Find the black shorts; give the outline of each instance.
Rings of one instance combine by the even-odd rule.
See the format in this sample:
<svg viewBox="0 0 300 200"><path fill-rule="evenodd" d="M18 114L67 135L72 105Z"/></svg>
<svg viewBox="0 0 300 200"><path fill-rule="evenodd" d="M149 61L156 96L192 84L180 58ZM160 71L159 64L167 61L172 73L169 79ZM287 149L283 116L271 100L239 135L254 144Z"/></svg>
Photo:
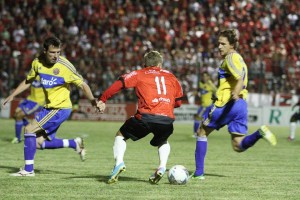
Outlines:
<svg viewBox="0 0 300 200"><path fill-rule="evenodd" d="M291 117L290 122L295 122L300 121L300 112L298 112L294 113Z"/></svg>
<svg viewBox="0 0 300 200"><path fill-rule="evenodd" d="M150 122L148 122L141 120L134 118L136 117L131 117L121 126L120 131L125 138L126 139L130 138L134 141L136 141L146 136L150 133L153 133L154 136L150 142L151 146L161 146L161 145L166 143L168 138L172 134L174 129L173 127L173 123L167 124L162 124Z"/></svg>

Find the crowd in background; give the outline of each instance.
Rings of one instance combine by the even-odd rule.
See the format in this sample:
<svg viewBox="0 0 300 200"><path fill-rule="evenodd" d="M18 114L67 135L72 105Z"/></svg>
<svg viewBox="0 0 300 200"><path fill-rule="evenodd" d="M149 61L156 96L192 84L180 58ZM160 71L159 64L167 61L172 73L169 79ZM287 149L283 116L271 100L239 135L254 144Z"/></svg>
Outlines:
<svg viewBox="0 0 300 200"><path fill-rule="evenodd" d="M229 0L225 1L211 0L69 0L2 0L0 6L0 97L6 97L10 91L23 80L30 67L31 60L42 50L42 42L48 35L53 34L60 38L64 44L62 54L68 58L83 76L97 96L111 84L121 74L142 67L142 58L145 52L151 49L159 50L164 55L164 67L174 73L180 81L187 96L195 94L202 71L206 71L217 81L217 69L220 63L220 59L217 47L217 35L220 30L226 28L236 28L240 31L239 50L249 68L249 91L261 93L287 93L294 92L300 94L300 1L284 0L265 1L261 0ZM116 101L128 101L133 100L132 91L116 96Z"/></svg>

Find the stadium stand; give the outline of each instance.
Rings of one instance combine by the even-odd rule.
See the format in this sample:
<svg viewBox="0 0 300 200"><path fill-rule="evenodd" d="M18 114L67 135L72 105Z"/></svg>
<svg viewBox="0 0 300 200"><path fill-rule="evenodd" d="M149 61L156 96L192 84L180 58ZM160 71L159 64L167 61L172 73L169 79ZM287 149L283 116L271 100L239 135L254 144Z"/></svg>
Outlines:
<svg viewBox="0 0 300 200"><path fill-rule="evenodd" d="M113 0L18 0L14 1L2 0L0 6L0 87L0 97L7 96L10 89L14 88L24 77L31 61L41 49L39 45L47 35L54 34L60 38L66 47L63 53L77 68L86 79L94 92L98 95L119 75L127 71L141 67L141 57L147 49L155 49L163 53L165 58L164 66L173 72L181 81L186 95L197 89L197 82L203 71L207 71L216 79L215 72L219 64L219 59L216 41L218 30L225 28L237 28L240 32L240 44L239 51L243 56L249 68L250 73L249 92L268 93L288 92L293 91L300 94L300 30L299 22L300 1L282 0L267 1L243 0L218 1L214 0L203 1L191 0ZM115 101L133 101L133 96L129 91L120 96Z"/></svg>

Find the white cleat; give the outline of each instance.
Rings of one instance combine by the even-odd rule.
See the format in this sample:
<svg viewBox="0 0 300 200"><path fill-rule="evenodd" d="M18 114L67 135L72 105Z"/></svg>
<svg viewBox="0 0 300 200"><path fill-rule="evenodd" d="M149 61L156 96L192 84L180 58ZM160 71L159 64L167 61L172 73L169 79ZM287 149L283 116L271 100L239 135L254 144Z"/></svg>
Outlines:
<svg viewBox="0 0 300 200"><path fill-rule="evenodd" d="M10 176L21 177L25 177L26 176L31 177L35 176L35 175L34 171L30 172L27 171L23 169L22 170L21 168L19 172L10 174Z"/></svg>
<svg viewBox="0 0 300 200"><path fill-rule="evenodd" d="M76 143L76 152L79 154L82 161L85 161L86 157L85 158L86 154L86 151L84 145L83 138L79 137L78 137L74 139Z"/></svg>

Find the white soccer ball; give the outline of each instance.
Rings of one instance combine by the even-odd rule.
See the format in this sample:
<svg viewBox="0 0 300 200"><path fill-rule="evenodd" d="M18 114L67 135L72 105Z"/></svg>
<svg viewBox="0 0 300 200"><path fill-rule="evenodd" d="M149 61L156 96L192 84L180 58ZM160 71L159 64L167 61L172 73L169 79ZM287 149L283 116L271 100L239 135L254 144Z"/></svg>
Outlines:
<svg viewBox="0 0 300 200"><path fill-rule="evenodd" d="M189 173L187 169L182 165L176 165L172 167L171 167L169 171L168 172L168 179L171 185L172 184L179 185L183 185L187 183L189 178Z"/></svg>

